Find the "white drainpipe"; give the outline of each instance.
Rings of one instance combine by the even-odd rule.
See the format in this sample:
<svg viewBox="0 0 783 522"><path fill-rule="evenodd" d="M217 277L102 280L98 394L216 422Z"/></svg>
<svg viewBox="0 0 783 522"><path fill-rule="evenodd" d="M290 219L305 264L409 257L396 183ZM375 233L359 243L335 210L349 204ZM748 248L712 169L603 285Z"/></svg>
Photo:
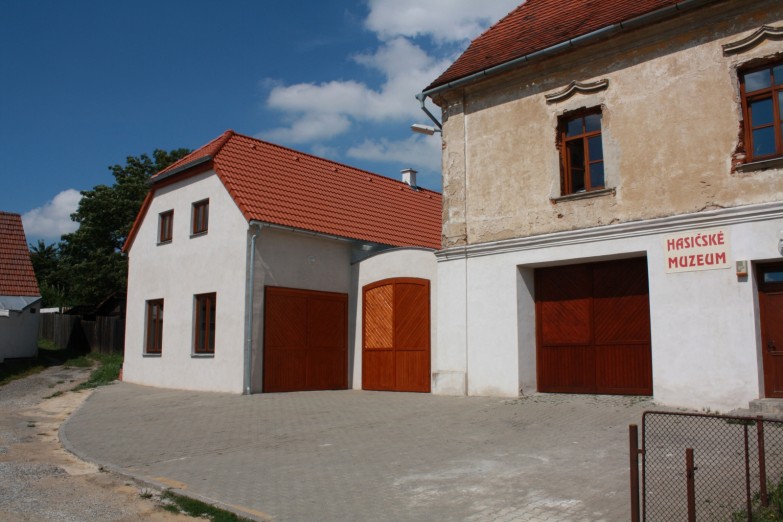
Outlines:
<svg viewBox="0 0 783 522"><path fill-rule="evenodd" d="M253 316L254 294L254 262L256 238L259 232L255 232L250 239L249 272L248 293L246 299L245 330L245 394L250 395L251 391L252 367L252 352Z"/></svg>

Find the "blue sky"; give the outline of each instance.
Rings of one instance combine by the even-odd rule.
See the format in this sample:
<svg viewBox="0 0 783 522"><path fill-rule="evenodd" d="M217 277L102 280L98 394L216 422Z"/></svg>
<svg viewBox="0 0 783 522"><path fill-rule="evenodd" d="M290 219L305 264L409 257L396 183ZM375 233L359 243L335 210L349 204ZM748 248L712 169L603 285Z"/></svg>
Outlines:
<svg viewBox="0 0 783 522"><path fill-rule="evenodd" d="M396 178L406 166L419 170L419 184L440 191L440 139L410 133L411 122L430 123L413 97L437 77L479 33L513 9L520 0L417 0L320 0L306 3L281 0L229 0L222 2L194 0L122 1L0 0L0 155L0 210L22 213L29 242L53 242L76 226L67 218L79 202L79 191L114 182L107 167L155 149L196 148L229 129Z"/></svg>

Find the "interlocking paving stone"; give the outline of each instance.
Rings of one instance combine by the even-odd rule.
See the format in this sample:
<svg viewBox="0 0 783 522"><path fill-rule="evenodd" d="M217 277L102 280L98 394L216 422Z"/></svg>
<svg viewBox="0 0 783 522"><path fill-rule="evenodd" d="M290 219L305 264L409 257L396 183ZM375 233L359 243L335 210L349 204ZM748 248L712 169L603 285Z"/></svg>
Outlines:
<svg viewBox="0 0 783 522"><path fill-rule="evenodd" d="M643 410L653 407L649 400L632 397L539 394L519 399L448 397L419 394L354 391L308 392L244 396L159 389L123 383L97 390L63 428L63 436L78 455L163 484L183 483L186 491L227 505L266 514L276 521L375 521L462 520L475 522L550 521L625 521L629 520L628 423L640 423Z"/></svg>

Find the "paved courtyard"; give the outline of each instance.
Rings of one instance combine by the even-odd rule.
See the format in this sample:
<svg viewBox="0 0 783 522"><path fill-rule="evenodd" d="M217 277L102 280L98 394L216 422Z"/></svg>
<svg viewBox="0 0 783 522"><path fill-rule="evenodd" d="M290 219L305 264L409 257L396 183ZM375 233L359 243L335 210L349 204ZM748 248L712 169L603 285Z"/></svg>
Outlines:
<svg viewBox="0 0 783 522"><path fill-rule="evenodd" d="M122 383L97 390L60 430L66 446L82 457L163 486L181 489L189 494L228 506L258 519L285 522L310 521L627 521L629 517L628 454L628 423L640 423L642 411L652 408L652 402L635 397L537 395L516 400L355 391L309 392L244 396L158 389Z"/></svg>

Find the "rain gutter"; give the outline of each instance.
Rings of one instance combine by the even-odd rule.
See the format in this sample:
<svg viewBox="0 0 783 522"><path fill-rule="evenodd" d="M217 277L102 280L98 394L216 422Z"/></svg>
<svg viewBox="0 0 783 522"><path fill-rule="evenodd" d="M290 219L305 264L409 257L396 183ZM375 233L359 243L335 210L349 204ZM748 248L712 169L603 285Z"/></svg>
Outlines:
<svg viewBox="0 0 783 522"><path fill-rule="evenodd" d="M719 0L684 0L673 5L662 8L619 23L613 24L591 32L500 64L452 81L417 94L416 98L422 103L422 109L440 129L441 125L424 105L425 99L442 92L469 84L478 80L504 72L530 61L550 56L569 50L592 43L619 31L634 29L671 16L680 11L685 11L697 8Z"/></svg>
<svg viewBox="0 0 783 522"><path fill-rule="evenodd" d="M294 232L317 237L353 243L369 243L378 244L373 241L357 239L345 237L323 233L305 229L275 224L261 221L251 220L250 223L251 226L256 226L260 228L268 228L290 232Z"/></svg>

